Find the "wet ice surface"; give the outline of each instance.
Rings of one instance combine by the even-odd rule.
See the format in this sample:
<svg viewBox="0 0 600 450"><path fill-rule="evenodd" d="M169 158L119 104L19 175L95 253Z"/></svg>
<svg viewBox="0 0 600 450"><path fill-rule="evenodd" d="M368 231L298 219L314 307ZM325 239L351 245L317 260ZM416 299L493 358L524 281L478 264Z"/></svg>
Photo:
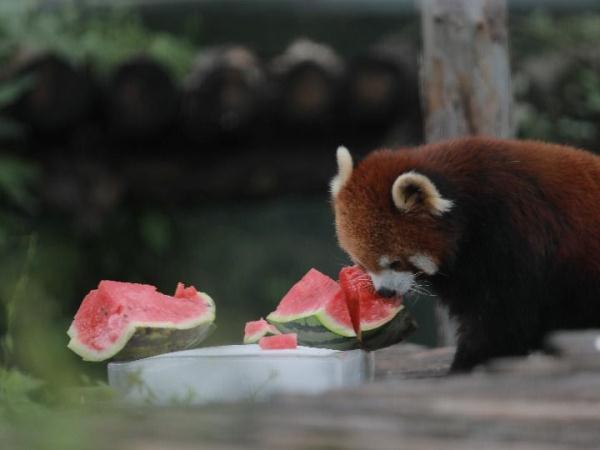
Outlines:
<svg viewBox="0 0 600 450"><path fill-rule="evenodd" d="M373 370L373 355L360 350L346 351L301 347L291 350L263 350L255 344L210 347L171 353L135 361L108 364L109 384L122 394L126 400L136 403L148 403L164 405L175 404L201 404L217 402L264 400L277 393L290 393L317 394L328 390L357 386L369 380Z"/></svg>

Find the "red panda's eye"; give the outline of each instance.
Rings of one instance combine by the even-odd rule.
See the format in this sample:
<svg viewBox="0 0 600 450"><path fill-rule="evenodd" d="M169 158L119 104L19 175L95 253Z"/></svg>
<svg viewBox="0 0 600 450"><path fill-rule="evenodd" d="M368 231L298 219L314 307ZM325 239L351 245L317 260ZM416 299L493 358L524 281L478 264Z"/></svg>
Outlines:
<svg viewBox="0 0 600 450"><path fill-rule="evenodd" d="M404 265L401 260L397 260L392 262L389 264L390 269L394 270L395 271L402 271L403 267L404 269Z"/></svg>

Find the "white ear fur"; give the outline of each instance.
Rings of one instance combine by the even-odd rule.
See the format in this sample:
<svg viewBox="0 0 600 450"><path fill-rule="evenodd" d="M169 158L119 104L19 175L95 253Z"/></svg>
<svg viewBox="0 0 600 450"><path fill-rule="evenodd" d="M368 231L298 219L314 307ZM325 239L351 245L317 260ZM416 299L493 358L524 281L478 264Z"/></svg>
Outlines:
<svg viewBox="0 0 600 450"><path fill-rule="evenodd" d="M414 171L410 171L400 175L393 184L391 192L393 201L396 207L403 211L409 211L414 209L422 204L431 213L435 215L441 215L450 210L453 206L453 202L443 198L434 184L428 177Z"/></svg>
<svg viewBox="0 0 600 450"><path fill-rule="evenodd" d="M340 146L337 150L336 155L338 170L338 174L330 181L330 190L333 197L335 197L351 176L353 168L353 161L349 151L346 147Z"/></svg>

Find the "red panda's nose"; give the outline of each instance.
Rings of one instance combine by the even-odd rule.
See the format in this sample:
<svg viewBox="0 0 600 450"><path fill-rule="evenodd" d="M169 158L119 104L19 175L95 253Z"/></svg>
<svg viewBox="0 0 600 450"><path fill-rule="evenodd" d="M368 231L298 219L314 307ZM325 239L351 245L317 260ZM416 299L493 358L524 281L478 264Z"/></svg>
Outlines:
<svg viewBox="0 0 600 450"><path fill-rule="evenodd" d="M389 298L393 297L397 294L396 293L394 290L383 287L381 287L376 291L378 295L382 297Z"/></svg>

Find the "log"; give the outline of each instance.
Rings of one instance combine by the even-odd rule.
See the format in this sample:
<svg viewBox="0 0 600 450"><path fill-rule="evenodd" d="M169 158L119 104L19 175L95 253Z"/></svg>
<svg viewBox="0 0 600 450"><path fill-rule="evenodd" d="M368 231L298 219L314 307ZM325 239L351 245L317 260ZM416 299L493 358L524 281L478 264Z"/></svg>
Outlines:
<svg viewBox="0 0 600 450"><path fill-rule="evenodd" d="M244 136L254 128L262 113L264 101L265 76L257 58L249 49L239 46L213 47L200 53L197 58L193 69L185 83L183 103L183 117L186 134L194 141L204 141L216 138L239 138Z"/></svg>
<svg viewBox="0 0 600 450"><path fill-rule="evenodd" d="M194 408L181 404L163 408L128 408L94 399L91 388L73 390L79 405L78 409L60 408L52 412L60 424L74 424L87 431L91 441L102 441L105 448L192 450L202 441L202 448L250 450L255 449L395 449L400 448L421 449L470 450L483 449L530 450L576 448L597 448L600 441L600 379L598 370L576 370L568 372L481 372L476 374L447 377L439 376L447 371L452 351L448 349L429 350L402 345L375 352L375 372L385 375L363 386L313 395L279 395L269 402L217 404ZM5 449L38 448L56 434L41 432L31 434L31 426L17 426L7 421L0 421L0 429Z"/></svg>
<svg viewBox="0 0 600 450"><path fill-rule="evenodd" d="M334 122L336 104L339 94L339 90L344 72L344 65L342 60L331 47L303 39L294 42L280 55L273 60L270 66L270 72L273 83L273 112L280 118L284 125L294 128L308 129L313 128L321 129L329 126Z"/></svg>
<svg viewBox="0 0 600 450"><path fill-rule="evenodd" d="M354 59L349 65L343 88L342 103L342 111L347 121L361 127L385 128L395 122L416 118L420 122L420 109L418 93L418 82L417 57L416 50L411 43L395 39L382 42L370 48L363 54Z"/></svg>
<svg viewBox="0 0 600 450"><path fill-rule="evenodd" d="M512 137L514 128L511 115L512 107L512 98L506 24L507 16L506 0L421 0L423 51L421 74L422 96L426 141L431 142L467 135L487 135L499 137ZM439 342L444 345L454 344L455 327L449 320L446 312L439 307L436 311L439 325Z"/></svg>
<svg viewBox="0 0 600 450"><path fill-rule="evenodd" d="M8 110L13 116L29 126L33 132L45 135L59 135L67 132L78 124L86 120L91 113L94 102L93 84L87 73L55 54L51 53L43 53L28 57L16 64L11 78L27 78L29 86L25 91Z"/></svg>
<svg viewBox="0 0 600 450"><path fill-rule="evenodd" d="M166 132L169 126L173 124L178 110L178 93L174 83L169 74L159 63L145 56L136 56L119 65L108 82L106 111L107 119L111 133L120 139L142 141L149 141Z"/></svg>

